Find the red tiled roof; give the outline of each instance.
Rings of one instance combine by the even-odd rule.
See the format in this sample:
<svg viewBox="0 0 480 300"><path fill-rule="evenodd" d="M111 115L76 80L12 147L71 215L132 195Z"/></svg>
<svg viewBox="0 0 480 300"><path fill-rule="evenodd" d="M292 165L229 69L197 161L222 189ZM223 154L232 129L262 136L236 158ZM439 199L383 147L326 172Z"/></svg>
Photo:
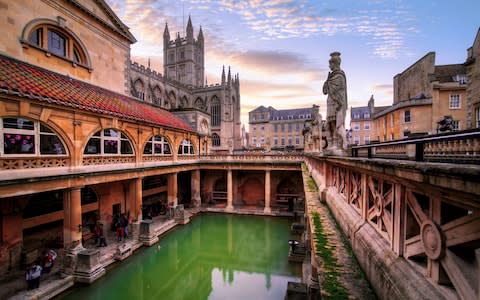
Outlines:
<svg viewBox="0 0 480 300"><path fill-rule="evenodd" d="M144 122L159 126L166 127L193 132L194 130L183 120L169 112L161 108L144 103L127 96L120 94L44 69L0 55L0 93L13 94L44 102L52 103L77 109L114 116L120 118L138 122Z"/></svg>

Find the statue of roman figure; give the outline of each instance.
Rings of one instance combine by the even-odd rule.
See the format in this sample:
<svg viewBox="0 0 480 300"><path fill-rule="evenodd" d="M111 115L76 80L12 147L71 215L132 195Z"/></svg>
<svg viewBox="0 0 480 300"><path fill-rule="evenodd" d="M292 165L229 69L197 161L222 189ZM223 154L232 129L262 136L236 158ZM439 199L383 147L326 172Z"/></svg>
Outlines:
<svg viewBox="0 0 480 300"><path fill-rule="evenodd" d="M327 95L328 93L327 102L327 115L326 119L327 123L327 133L328 149L337 150L335 149L346 150L347 148L347 144L345 126L345 121L347 106L348 108L347 100L346 77L344 72L340 67L341 60L339 52L333 52L329 61L330 72L323 86L323 93Z"/></svg>

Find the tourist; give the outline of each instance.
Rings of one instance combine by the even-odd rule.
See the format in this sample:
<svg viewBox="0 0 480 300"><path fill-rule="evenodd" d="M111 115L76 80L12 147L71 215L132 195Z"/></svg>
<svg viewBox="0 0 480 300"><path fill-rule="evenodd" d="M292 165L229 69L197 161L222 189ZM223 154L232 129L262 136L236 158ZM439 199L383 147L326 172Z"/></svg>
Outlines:
<svg viewBox="0 0 480 300"><path fill-rule="evenodd" d="M43 260L43 264L42 273L49 273L51 270L54 264L54 262L57 256L56 252L54 250L50 249L50 250L44 252Z"/></svg>
<svg viewBox="0 0 480 300"><path fill-rule="evenodd" d="M107 246L106 239L103 232L103 227L102 225L98 225L99 230L98 231L98 236L99 242L98 247L103 247Z"/></svg>
<svg viewBox="0 0 480 300"><path fill-rule="evenodd" d="M28 290L35 289L39 287L41 272L42 274L42 267L36 262L35 261L26 273L26 279L28 286Z"/></svg>

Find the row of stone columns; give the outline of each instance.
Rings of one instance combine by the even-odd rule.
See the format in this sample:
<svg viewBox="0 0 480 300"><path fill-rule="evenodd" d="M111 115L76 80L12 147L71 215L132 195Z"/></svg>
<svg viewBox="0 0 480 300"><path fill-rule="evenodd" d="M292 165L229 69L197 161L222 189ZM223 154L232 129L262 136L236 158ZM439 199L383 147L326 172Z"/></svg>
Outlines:
<svg viewBox="0 0 480 300"><path fill-rule="evenodd" d="M64 191L64 200L63 204L64 210L64 246L68 248L74 247L81 244L82 234L82 220L81 191L82 187L76 187ZM143 177L133 179L128 182L126 196L127 198L125 210L132 212L134 220L142 220L142 199L143 195L142 184ZM177 183L177 173L168 174L167 183L168 197L167 195L168 204L174 207L178 205L178 201L177 194L178 190ZM191 173L191 181L192 201L194 206L197 207L201 205L200 190L200 170L193 170Z"/></svg>

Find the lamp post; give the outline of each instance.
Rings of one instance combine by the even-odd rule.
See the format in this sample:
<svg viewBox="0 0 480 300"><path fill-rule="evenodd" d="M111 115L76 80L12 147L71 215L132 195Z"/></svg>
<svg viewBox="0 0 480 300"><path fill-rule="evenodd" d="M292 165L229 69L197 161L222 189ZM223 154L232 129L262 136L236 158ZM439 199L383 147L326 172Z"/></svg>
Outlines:
<svg viewBox="0 0 480 300"><path fill-rule="evenodd" d="M294 240L289 240L288 243L289 244L291 248L291 252L292 254L295 253L295 249L296 247L299 243L298 241Z"/></svg>

